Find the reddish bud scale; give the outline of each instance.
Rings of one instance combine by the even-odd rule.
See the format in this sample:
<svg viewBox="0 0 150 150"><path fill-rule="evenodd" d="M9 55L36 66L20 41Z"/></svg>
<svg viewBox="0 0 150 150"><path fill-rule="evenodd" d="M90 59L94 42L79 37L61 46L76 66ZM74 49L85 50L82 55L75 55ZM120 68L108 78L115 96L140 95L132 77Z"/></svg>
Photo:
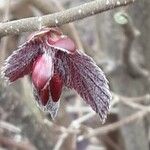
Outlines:
<svg viewBox="0 0 150 150"><path fill-rule="evenodd" d="M39 56L37 60L36 61L36 62L33 67L32 75L32 79L33 83L38 90L40 90L44 88L51 77L53 73L52 59L48 54L44 54L41 56Z"/></svg>
<svg viewBox="0 0 150 150"><path fill-rule="evenodd" d="M39 93L41 99L41 103L45 106L47 103L49 99L49 87L45 87L47 88L42 89Z"/></svg>
<svg viewBox="0 0 150 150"><path fill-rule="evenodd" d="M53 101L56 102L59 100L61 93L63 85L63 83L59 75L58 74L54 74L54 75L51 80L50 83L50 88L51 96Z"/></svg>
<svg viewBox="0 0 150 150"><path fill-rule="evenodd" d="M62 37L56 42L55 42L54 46L62 48L69 51L69 52L74 53L76 49L76 47L73 41L71 40L73 39L71 39L66 36L63 37Z"/></svg>
<svg viewBox="0 0 150 150"><path fill-rule="evenodd" d="M57 37L54 35L58 35L56 36L59 37L63 34L62 33L59 29L60 28L54 27L56 28L44 28L40 31L37 31L31 34L28 38L29 41L41 38L45 37L45 35L49 36L50 38L48 39L54 39L54 37Z"/></svg>

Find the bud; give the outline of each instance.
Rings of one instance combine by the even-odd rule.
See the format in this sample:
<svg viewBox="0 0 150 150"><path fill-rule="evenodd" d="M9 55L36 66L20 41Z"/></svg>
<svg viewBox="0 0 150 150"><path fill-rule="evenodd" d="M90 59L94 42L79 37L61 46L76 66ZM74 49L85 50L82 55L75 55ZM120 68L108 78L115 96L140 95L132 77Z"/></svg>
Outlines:
<svg viewBox="0 0 150 150"><path fill-rule="evenodd" d="M102 121L105 120L110 106L111 94L109 89L108 82L103 72L90 57L76 49L76 45L72 39L62 34L62 32L57 28L45 28L40 31L33 33L29 38L23 45L19 46L17 50L5 61L2 71L3 76L7 78L11 83L27 74L31 76L33 84L33 89L35 98L39 105L42 110L47 111L51 114L52 118L56 116L59 106L59 101L61 94L63 86L76 90L78 94L82 97L85 102L90 105L95 112L98 113Z"/></svg>

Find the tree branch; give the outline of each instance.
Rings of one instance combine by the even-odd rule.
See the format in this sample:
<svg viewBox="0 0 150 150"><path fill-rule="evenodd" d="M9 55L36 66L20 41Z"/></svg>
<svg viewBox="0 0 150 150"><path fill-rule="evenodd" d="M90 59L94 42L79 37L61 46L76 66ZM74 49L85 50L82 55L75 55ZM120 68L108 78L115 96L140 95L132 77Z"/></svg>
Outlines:
<svg viewBox="0 0 150 150"><path fill-rule="evenodd" d="M137 112L127 117L126 117L123 119L113 123L103 126L93 130L91 130L91 132L84 135L79 136L78 139L81 140L89 138L94 136L106 134L107 133L115 130L121 127L122 126L123 126L135 121L135 120L143 118L144 116L148 114L148 111L146 110L141 110Z"/></svg>
<svg viewBox="0 0 150 150"><path fill-rule="evenodd" d="M35 146L31 143L30 142L25 140L23 141L19 141L19 142L13 139L8 137L0 136L0 145L5 148L11 149L24 150L37 150Z"/></svg>
<svg viewBox="0 0 150 150"><path fill-rule="evenodd" d="M120 12L118 13L116 13L115 18L117 19L115 19L118 24L120 24L123 30L124 34L126 38L125 43L123 50L123 63L125 66L129 74L133 76L134 77L144 77L148 79L149 79L149 75L150 75L149 71L147 69L143 68L137 64L133 62L132 58L129 56L131 56L132 46L134 41L140 34L140 33L136 28L133 23L131 18L126 13Z"/></svg>
<svg viewBox="0 0 150 150"><path fill-rule="evenodd" d="M63 11L65 10L62 6L59 1L51 0L33 0L28 3L32 5L39 10L44 14L51 14L55 12ZM78 34L78 33L73 23L68 24L61 27L63 28L61 28L63 32L70 36L76 43L79 49L82 50L83 50L83 46Z"/></svg>
<svg viewBox="0 0 150 150"><path fill-rule="evenodd" d="M0 24L0 35L1 37L4 36L11 34L19 34L23 32L40 30L38 29L42 27L43 26L47 26L51 27L58 26L84 18L92 15L106 11L117 7L125 6L135 1L133 0L106 0L95 0L93 1L88 3L63 11L58 12L53 14L46 15L41 17L34 17L23 19L13 21Z"/></svg>

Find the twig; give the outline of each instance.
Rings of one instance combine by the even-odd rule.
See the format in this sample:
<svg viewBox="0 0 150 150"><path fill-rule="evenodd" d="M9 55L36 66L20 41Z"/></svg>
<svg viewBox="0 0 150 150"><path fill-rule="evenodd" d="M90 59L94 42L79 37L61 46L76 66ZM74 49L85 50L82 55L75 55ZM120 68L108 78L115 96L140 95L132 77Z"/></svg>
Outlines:
<svg viewBox="0 0 150 150"><path fill-rule="evenodd" d="M31 0L33 1L29 1L29 3L38 9L44 14L47 14L57 12L66 10L62 7L62 6L59 1L53 0L41 0L43 1L39 0ZM82 44L77 31L73 23L69 23L71 24L64 25L62 28L65 33L66 33L67 30L67 34L73 38L77 45L80 50L84 49L83 48Z"/></svg>
<svg viewBox="0 0 150 150"><path fill-rule="evenodd" d="M62 11L64 10L59 1L45 0L40 1L42 0L31 0L33 1L29 0L28 0L29 4L33 5L33 6L39 10L44 14L50 14L55 12Z"/></svg>
<svg viewBox="0 0 150 150"><path fill-rule="evenodd" d="M6 129L12 132L16 133L20 133L21 131L21 129L9 123L4 121L0 121L0 128Z"/></svg>
<svg viewBox="0 0 150 150"><path fill-rule="evenodd" d="M4 36L11 34L19 34L23 32L39 30L39 24L43 23L42 24L42 26L47 26L51 27L58 26L84 18L95 14L99 13L115 8L128 5L129 4L133 2L135 0L114 0L110 0L109 3L106 3L106 0L97 0L90 2L73 8L63 11L48 15L47 15L40 17L34 17L23 19L18 20L9 22L3 23L0 24L0 35L1 37Z"/></svg>
<svg viewBox="0 0 150 150"><path fill-rule="evenodd" d="M144 106L140 104L136 103L133 101L132 101L122 98L119 99L125 104L135 109L145 110L149 112L150 112L150 107L148 106Z"/></svg>
<svg viewBox="0 0 150 150"><path fill-rule="evenodd" d="M95 112L91 112L75 120L69 125L68 129L69 131L71 130L74 131L72 130L76 129L80 127L80 124L89 119L95 115ZM63 132L65 133L61 134L53 150L59 150L61 146L65 140L71 132ZM73 134L73 131L72 133ZM74 133L75 135L75 132Z"/></svg>
<svg viewBox="0 0 150 150"><path fill-rule="evenodd" d="M113 131L119 128L124 125L128 124L136 120L144 117L148 112L147 110L143 110L141 111L137 111L139 112L135 113L132 115L128 117L126 117L126 118L111 124L107 125L104 126L99 128L95 129L89 133L88 134L79 136L80 141L81 140L89 138L93 136L95 136L105 134L109 132Z"/></svg>
<svg viewBox="0 0 150 150"><path fill-rule="evenodd" d="M73 126L77 128L79 128L80 124L88 120L97 114L93 111L75 120L71 123L71 126Z"/></svg>
<svg viewBox="0 0 150 150"><path fill-rule="evenodd" d="M9 20L10 6L10 0L6 0L5 5L4 13L3 22L8 21ZM4 37L1 42L2 44L1 50L2 48L1 55L1 60L4 60L5 58L7 45L8 41L8 37Z"/></svg>
<svg viewBox="0 0 150 150"><path fill-rule="evenodd" d="M146 96L136 97L131 98L120 96L121 95L117 95L113 93L113 97L116 97L114 98L118 100L116 102L122 101L124 103L135 109L140 109L140 111L137 111L139 112L133 114L128 117L126 117L126 118L114 123L107 125L104 126L93 130L91 130L91 132L85 135L82 135L78 137L79 140L83 140L83 139L92 137L93 136L105 134L112 131L117 129L118 128L119 128L124 125L128 124L136 120L137 119L144 117L146 114L150 112L150 107L144 106L140 104L136 103L137 102L142 101L148 99L150 99L149 94L145 95Z"/></svg>
<svg viewBox="0 0 150 150"><path fill-rule="evenodd" d="M138 65L133 62L131 58L131 52L132 48L131 48L134 41L140 34L140 33L133 24L132 20L131 19L126 13L120 12L118 13L116 13L115 18L116 22L121 25L122 28L126 37L126 39L123 50L123 64L124 64L126 68L130 75L131 74L132 76L139 77L144 77L149 78L150 73L149 72L149 71L143 68L142 68Z"/></svg>
<svg viewBox="0 0 150 150"><path fill-rule="evenodd" d="M79 108L80 107L74 106L67 106L66 109L68 113L79 113L77 112L82 113L88 113L92 111L90 108L91 107L86 106L83 106Z"/></svg>
<svg viewBox="0 0 150 150"><path fill-rule="evenodd" d="M113 100L116 99L116 100L115 104L119 102L120 100L124 99L125 100L137 102L141 102L145 100L148 101L150 101L150 94L149 93L141 96L135 97L130 97L119 95L113 92L111 92L113 96ZM112 102L113 104L113 101Z"/></svg>
<svg viewBox="0 0 150 150"><path fill-rule="evenodd" d="M142 95L144 96L134 97L127 97L120 95L116 94L112 92L113 98L112 104L111 107L115 106L114 105L119 103L120 101L129 106L135 109L144 110L146 110L150 112L150 108L149 106L145 106L140 103L145 103L149 102L150 104L150 94ZM111 109L113 109L112 107Z"/></svg>
<svg viewBox="0 0 150 150"><path fill-rule="evenodd" d="M10 6L10 10L13 14L14 11L20 7L21 7L27 3L27 1L30 1L28 0L21 0L17 1L11 1L10 5L9 8ZM1 6L0 9L0 13L4 12L5 8L6 10L5 6Z"/></svg>
<svg viewBox="0 0 150 150"><path fill-rule="evenodd" d="M57 143L56 143L54 148L52 149L55 150L59 150L66 138L67 138L68 134L69 133L63 133L63 135L62 133L58 139Z"/></svg>
<svg viewBox="0 0 150 150"><path fill-rule="evenodd" d="M36 150L36 149L31 143L27 142L19 142L14 140L14 139L1 136L0 137L0 145L4 147L13 149L22 150Z"/></svg>
<svg viewBox="0 0 150 150"><path fill-rule="evenodd" d="M120 148L118 144L113 141L111 137L108 136L110 135L105 135L103 139L106 144L107 142L107 146L108 145L114 150L120 150Z"/></svg>

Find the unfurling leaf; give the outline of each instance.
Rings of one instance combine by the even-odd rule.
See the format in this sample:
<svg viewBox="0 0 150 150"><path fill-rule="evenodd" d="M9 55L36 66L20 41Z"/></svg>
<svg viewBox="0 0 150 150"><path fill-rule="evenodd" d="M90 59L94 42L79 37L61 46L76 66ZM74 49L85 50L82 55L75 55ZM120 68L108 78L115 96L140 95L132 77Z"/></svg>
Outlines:
<svg viewBox="0 0 150 150"><path fill-rule="evenodd" d="M38 41L34 41L30 40L32 41L28 41L22 45L9 56L5 61L5 63L1 70L2 75L10 82L12 82L24 76L25 75L30 74L31 70L32 72L32 67L35 59L41 54L41 47L39 42Z"/></svg>
<svg viewBox="0 0 150 150"><path fill-rule="evenodd" d="M63 72L65 72L64 79L64 83L67 87L75 89L80 95L93 109L95 111L99 114L101 119L104 120L106 118L109 107L111 96L108 85L108 82L103 72L102 71L95 63L90 57L85 54L78 51L72 55L68 55L68 56L63 53L60 55L59 62L60 60L62 61L61 64L63 64L63 71L58 69L58 71Z"/></svg>
<svg viewBox="0 0 150 150"><path fill-rule="evenodd" d="M100 118L104 121L107 115L110 103L111 98L111 94L109 90L108 83L107 79L102 71L95 63L90 57L85 54L78 51L75 44L72 39L62 34L62 32L57 28L45 28L40 31L36 32L30 36L29 40L19 47L5 62L2 73L10 82L12 82L23 76L28 74L31 76L34 94L34 96L37 102L39 107L43 110L49 112L53 119L56 115L59 107L59 101L63 87L64 86L72 88L78 92L85 102L91 106L93 110L99 114Z"/></svg>

